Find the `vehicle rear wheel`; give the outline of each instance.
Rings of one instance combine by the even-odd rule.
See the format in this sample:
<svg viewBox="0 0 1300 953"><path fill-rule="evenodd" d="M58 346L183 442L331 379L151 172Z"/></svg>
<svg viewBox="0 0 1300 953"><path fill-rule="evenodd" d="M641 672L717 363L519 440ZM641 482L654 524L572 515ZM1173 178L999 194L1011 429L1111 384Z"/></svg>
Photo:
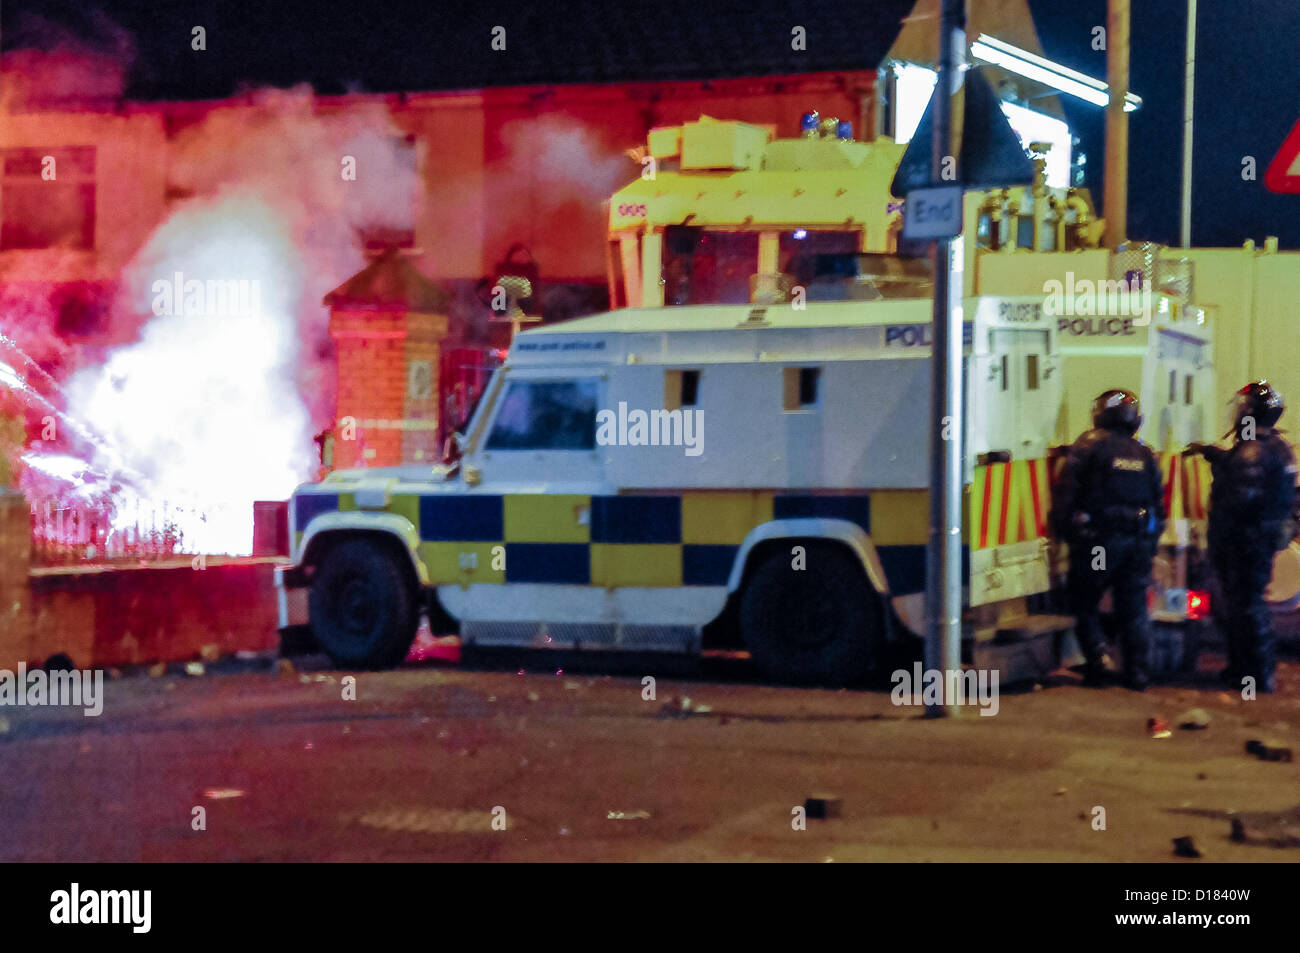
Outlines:
<svg viewBox="0 0 1300 953"><path fill-rule="evenodd" d="M883 615L880 601L857 561L845 548L834 544L811 542L802 544L806 551L806 568L794 569L790 547L781 547L763 558L748 580L740 604L741 632L755 662L769 679L805 684L843 685L861 682L872 670L883 635Z"/></svg>
<svg viewBox="0 0 1300 953"><path fill-rule="evenodd" d="M310 618L313 634L336 666L348 668L392 668L405 658L414 639L419 621L418 600L407 575L390 550L371 540L355 539L338 544L327 552L317 570L309 598Z"/></svg>

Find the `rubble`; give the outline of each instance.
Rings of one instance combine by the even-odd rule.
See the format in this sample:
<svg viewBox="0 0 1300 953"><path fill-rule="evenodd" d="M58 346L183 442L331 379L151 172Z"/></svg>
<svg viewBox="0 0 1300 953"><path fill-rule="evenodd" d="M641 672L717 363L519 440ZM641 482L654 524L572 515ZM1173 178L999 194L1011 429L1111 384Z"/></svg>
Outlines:
<svg viewBox="0 0 1300 953"><path fill-rule="evenodd" d="M1164 719L1157 717L1150 717L1147 722L1147 729L1151 737L1158 739L1166 738L1170 737L1172 733L1169 729L1169 725Z"/></svg>
<svg viewBox="0 0 1300 953"><path fill-rule="evenodd" d="M1231 840L1239 843L1287 848L1300 847L1300 805L1290 809L1277 812L1256 812L1238 815L1231 818Z"/></svg>
<svg viewBox="0 0 1300 953"><path fill-rule="evenodd" d="M1252 754L1264 761L1281 762L1293 762L1293 753L1291 748L1273 743L1251 738L1245 744L1245 750L1247 754Z"/></svg>
<svg viewBox="0 0 1300 953"><path fill-rule="evenodd" d="M1187 730L1203 730L1209 727L1211 720L1211 716L1205 709L1197 707L1188 710L1179 716L1177 720L1180 728Z"/></svg>
<svg viewBox="0 0 1300 953"><path fill-rule="evenodd" d="M840 817L842 812L842 801L837 797L826 795L814 795L805 800L805 811L808 819L828 819Z"/></svg>

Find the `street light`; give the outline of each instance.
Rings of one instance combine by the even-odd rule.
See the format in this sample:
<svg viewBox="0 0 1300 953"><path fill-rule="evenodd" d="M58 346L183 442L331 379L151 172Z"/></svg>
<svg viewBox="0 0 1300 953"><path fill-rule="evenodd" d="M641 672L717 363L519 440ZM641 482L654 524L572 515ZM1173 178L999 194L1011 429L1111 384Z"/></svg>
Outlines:
<svg viewBox="0 0 1300 953"><path fill-rule="evenodd" d="M1109 91L1106 83L985 34L980 34L970 46L970 52L973 57L1003 68L1098 106L1106 106L1109 101ZM1124 109L1127 113L1136 110L1142 103L1141 97L1126 92Z"/></svg>

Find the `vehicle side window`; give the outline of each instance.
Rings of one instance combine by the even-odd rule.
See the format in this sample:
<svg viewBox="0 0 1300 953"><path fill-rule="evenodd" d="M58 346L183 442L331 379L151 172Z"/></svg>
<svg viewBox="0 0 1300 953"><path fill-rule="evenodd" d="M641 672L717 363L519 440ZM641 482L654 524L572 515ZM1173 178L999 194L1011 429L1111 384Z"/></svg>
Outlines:
<svg viewBox="0 0 1300 953"><path fill-rule="evenodd" d="M486 445L486 450L595 450L595 421L597 410L597 381L593 379L577 380L515 380L509 381Z"/></svg>

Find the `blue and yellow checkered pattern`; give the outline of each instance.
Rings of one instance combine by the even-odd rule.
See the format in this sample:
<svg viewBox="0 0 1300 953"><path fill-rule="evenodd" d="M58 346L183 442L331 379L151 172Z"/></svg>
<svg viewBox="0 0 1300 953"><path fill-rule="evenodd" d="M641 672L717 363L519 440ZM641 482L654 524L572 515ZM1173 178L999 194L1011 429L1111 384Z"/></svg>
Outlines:
<svg viewBox="0 0 1300 953"><path fill-rule="evenodd" d="M775 519L810 517L843 519L859 525L872 538L894 595L924 590L925 546L928 530L928 491L891 490L846 494L801 494L737 490L610 496L571 494L415 494L394 496L386 510L406 517L419 530L419 553L433 584L530 583L631 587L725 586L741 543L755 527ZM294 499L296 526L301 531L318 514L356 509L351 494L301 494Z"/></svg>

